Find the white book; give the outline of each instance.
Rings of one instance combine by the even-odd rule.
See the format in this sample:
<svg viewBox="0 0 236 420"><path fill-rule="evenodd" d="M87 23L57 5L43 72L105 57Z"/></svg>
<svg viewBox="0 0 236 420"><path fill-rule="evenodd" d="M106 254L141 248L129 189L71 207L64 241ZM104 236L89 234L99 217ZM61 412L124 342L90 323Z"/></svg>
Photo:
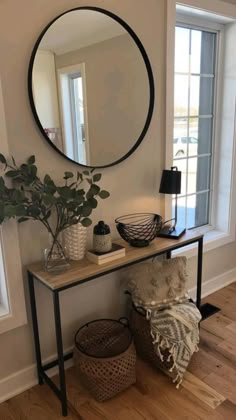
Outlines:
<svg viewBox="0 0 236 420"><path fill-rule="evenodd" d="M100 259L94 254L90 252L87 252L86 256L88 260L89 260L94 263L99 265L107 263L120 258L125 257L125 250L122 252L121 252L105 257L107 258L102 258Z"/></svg>
<svg viewBox="0 0 236 420"><path fill-rule="evenodd" d="M103 253L99 253L93 250L89 250L87 251L87 255L90 254L100 260L103 259L105 259L112 256L112 255L125 254L125 247L121 245L113 243L112 245L112 249L110 251Z"/></svg>

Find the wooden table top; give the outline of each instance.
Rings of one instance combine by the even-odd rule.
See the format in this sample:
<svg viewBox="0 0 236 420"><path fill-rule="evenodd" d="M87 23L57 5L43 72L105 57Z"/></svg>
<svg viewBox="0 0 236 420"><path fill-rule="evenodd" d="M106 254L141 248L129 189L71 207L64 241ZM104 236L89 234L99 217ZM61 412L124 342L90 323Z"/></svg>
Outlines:
<svg viewBox="0 0 236 420"><path fill-rule="evenodd" d="M73 285L85 282L117 270L128 265L150 258L158 254L161 254L173 250L202 238L203 234L197 234L192 231L188 231L179 239L157 238L151 242L149 246L140 248L130 246L128 243L121 239L114 242L126 247L126 255L118 259L99 265L91 262L85 258L79 261L70 261L71 266L68 271L56 274L49 273L44 270L43 262L39 262L28 266L27 269L31 274L46 286L52 290L57 290L72 287Z"/></svg>

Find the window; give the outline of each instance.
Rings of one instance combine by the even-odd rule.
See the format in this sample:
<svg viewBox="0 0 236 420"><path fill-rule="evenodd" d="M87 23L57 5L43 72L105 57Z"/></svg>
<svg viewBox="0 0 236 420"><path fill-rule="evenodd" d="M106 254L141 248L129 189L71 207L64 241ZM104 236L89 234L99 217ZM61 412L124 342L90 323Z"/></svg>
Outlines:
<svg viewBox="0 0 236 420"><path fill-rule="evenodd" d="M234 192L236 187L236 132L235 128L236 114L236 55L231 53L235 49L236 29L236 7L221 1L216 2L200 0L181 0L181 5L172 0L167 0L167 67L166 90L166 167L172 167L173 163L183 171L183 186L182 195L179 199L178 223L191 228L196 227L204 236L204 250L207 251L229 243L235 240L236 212L236 196ZM181 61L175 58L175 36L177 46L177 30L182 37L181 54ZM166 195L165 200L165 218L170 219L173 206L170 196ZM182 88L181 96L177 107L177 94ZM195 249L188 252L192 257L195 253ZM183 83L184 77L187 82L183 89ZM189 52L194 52L194 56L190 56ZM198 90L200 95L193 95Z"/></svg>
<svg viewBox="0 0 236 420"><path fill-rule="evenodd" d="M84 146L86 140L84 126L84 110L83 87L83 81L81 72L73 74L68 74L69 84L70 97L71 101L71 113L73 129L74 139L75 139L73 143L74 147L74 154L76 161L80 161L86 163L86 150Z"/></svg>
<svg viewBox="0 0 236 420"><path fill-rule="evenodd" d="M198 29L192 26L177 25L175 32L175 77L174 110L173 165L182 171L182 187L181 194L178 200L178 224L187 228L193 228L210 224L210 208L212 188L212 176L214 132L214 102L216 67L216 54L217 36L216 32Z"/></svg>

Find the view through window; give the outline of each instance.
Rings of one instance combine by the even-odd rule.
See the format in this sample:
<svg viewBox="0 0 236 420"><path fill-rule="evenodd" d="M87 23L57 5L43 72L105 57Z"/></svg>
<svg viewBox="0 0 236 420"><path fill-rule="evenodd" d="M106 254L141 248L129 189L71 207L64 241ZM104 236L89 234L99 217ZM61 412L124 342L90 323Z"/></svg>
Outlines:
<svg viewBox="0 0 236 420"><path fill-rule="evenodd" d="M178 167L178 170L182 171L182 186L181 193L178 199L178 225L188 228L198 227L209 223L210 206L212 182L211 178L213 155L214 100L216 65L216 33L183 26L177 26L175 38L175 86L174 111L173 165Z"/></svg>

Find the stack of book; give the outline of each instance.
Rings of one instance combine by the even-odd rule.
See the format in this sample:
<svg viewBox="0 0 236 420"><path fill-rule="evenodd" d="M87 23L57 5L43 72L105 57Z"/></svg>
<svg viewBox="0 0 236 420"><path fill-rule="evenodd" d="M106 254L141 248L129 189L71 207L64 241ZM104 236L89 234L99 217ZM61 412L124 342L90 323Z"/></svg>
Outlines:
<svg viewBox="0 0 236 420"><path fill-rule="evenodd" d="M103 253L99 253L92 250L87 251L86 255L87 259L94 263L99 265L102 264L110 262L117 259L125 256L125 247L122 246L114 243L112 244L112 248L109 252Z"/></svg>

